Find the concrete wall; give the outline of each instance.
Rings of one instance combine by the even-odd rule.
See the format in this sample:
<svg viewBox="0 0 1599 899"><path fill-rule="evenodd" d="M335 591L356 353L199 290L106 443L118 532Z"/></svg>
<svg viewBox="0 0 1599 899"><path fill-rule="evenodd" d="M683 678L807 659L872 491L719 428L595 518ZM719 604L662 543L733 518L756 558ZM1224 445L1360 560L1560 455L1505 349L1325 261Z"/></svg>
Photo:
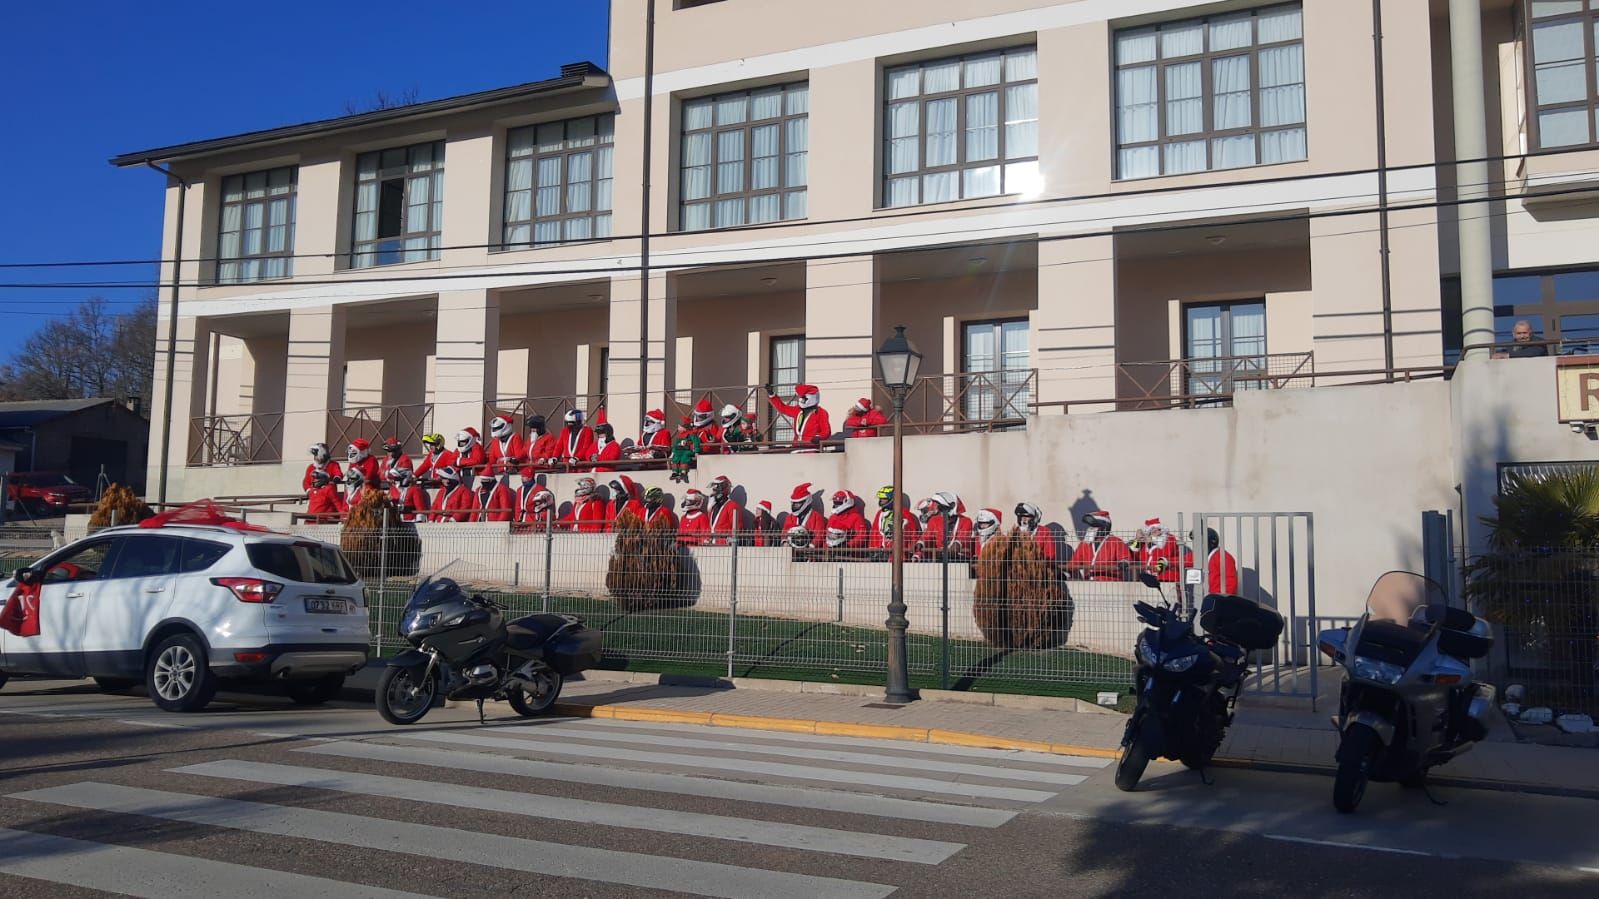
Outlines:
<svg viewBox="0 0 1599 899"><path fill-rule="evenodd" d="M578 352L580 346L592 347L595 354L608 340L608 310L604 307L503 314L500 320L500 396L507 397L569 396L576 393L579 374ZM584 392L595 392L596 384ZM524 350L519 354L507 351Z"/></svg>
<svg viewBox="0 0 1599 899"><path fill-rule="evenodd" d="M889 282L880 287L878 319L874 336L877 343L892 335L894 326L903 325L924 356L921 370L924 375L961 372L963 368L963 345L962 324L987 319L1017 318L1028 319L1038 306L1038 277L1036 269L1030 269L999 274ZM974 251L953 251L965 257Z"/></svg>
<svg viewBox="0 0 1599 899"><path fill-rule="evenodd" d="M764 339L756 344L761 357L755 360L755 370L763 376L755 382L750 381L750 334L803 333L806 326L806 307L804 293L788 292L769 295L681 299L676 303L677 367L676 387L680 388L720 388L764 382L763 359L767 353ZM692 348L690 358L684 359L685 346Z"/></svg>

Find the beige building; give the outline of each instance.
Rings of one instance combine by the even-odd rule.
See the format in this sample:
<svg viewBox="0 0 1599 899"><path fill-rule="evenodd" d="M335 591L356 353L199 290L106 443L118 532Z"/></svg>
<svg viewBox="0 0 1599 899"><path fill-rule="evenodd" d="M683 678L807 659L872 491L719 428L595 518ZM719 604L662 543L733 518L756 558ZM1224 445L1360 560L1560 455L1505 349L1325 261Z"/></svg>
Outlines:
<svg viewBox="0 0 1599 899"><path fill-rule="evenodd" d="M1496 331L1527 318L1542 335L1575 345L1599 334L1596 36L1599 0L1385 0L1378 58L1371 7L1356 0L1194 3L1189 0L810 0L614 0L609 72L581 62L544 81L395 109L127 154L115 164L170 166L164 256L182 255L173 412L156 403L151 435L171 434L170 496L296 493L308 444L397 434L415 449L422 433L482 425L490 409L548 413L604 406L620 437L633 437L645 408L677 409L708 393L767 417L758 384L817 383L837 427L855 397L874 395L871 351L900 324L927 356L908 418L923 429L976 430L1015 425L1026 415L1225 405L1237 390L1298 388L1438 374L1462 346L1460 304L1490 270L1482 252L1461 252L1456 220L1488 224ZM1454 165L1456 112L1485 121L1486 149L1473 169ZM1480 39L1451 23L1450 7L1480 12Z"/></svg>

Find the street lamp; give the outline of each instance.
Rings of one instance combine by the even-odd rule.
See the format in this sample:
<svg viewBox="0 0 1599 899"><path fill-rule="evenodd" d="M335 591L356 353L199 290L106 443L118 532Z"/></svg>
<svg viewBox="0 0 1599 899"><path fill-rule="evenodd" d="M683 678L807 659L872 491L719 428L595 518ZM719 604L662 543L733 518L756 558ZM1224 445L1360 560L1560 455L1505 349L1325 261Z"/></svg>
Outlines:
<svg viewBox="0 0 1599 899"><path fill-rule="evenodd" d="M922 356L905 335L905 326L896 326L894 335L887 339L875 353L880 382L893 396L893 457L892 556L891 594L886 625L888 632L886 703L906 703L912 701L908 678L907 637L908 624L904 599L903 487L903 413L906 394L916 381Z"/></svg>

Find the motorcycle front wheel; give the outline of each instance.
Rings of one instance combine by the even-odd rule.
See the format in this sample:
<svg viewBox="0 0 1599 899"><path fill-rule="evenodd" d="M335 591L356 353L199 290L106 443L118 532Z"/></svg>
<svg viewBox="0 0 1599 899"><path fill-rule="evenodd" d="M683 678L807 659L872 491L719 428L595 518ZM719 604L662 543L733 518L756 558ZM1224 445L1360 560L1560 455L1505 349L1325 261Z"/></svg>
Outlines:
<svg viewBox="0 0 1599 899"><path fill-rule="evenodd" d="M1135 734L1122 748L1121 754L1118 760L1114 776L1115 785L1121 791L1130 792L1135 790L1148 765L1149 755L1140 735Z"/></svg>
<svg viewBox="0 0 1599 899"><path fill-rule="evenodd" d="M419 722L432 707L438 686L437 674L425 676L420 672L409 668L389 667L383 672L375 696L375 703L380 714L387 722L397 725L409 725Z"/></svg>
<svg viewBox="0 0 1599 899"><path fill-rule="evenodd" d="M1354 812L1362 800L1369 781L1370 770L1381 747L1381 740L1375 730L1362 724L1353 724L1343 734L1337 756L1338 762L1334 784L1333 804L1338 812L1347 814Z"/></svg>
<svg viewBox="0 0 1599 899"><path fill-rule="evenodd" d="M530 693L520 685L511 687L507 693L507 700L514 710L522 717L536 717L546 712L552 707L559 695L563 685L562 675L557 671L546 669L534 675L533 683L537 686L536 692Z"/></svg>

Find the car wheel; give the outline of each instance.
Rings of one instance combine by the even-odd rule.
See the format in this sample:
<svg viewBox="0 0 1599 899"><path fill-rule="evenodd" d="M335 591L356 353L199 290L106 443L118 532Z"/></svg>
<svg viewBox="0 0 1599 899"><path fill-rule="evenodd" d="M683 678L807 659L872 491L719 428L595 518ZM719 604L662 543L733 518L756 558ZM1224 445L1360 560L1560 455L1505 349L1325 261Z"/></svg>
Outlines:
<svg viewBox="0 0 1599 899"><path fill-rule="evenodd" d="M139 679L135 678L101 677L92 678L102 691L109 692L117 692L129 689L139 683Z"/></svg>
<svg viewBox="0 0 1599 899"><path fill-rule="evenodd" d="M149 655L146 671L146 687L151 700L161 709L174 712L195 712L204 709L214 697L217 690L217 678L210 672L205 652L197 639L189 634L178 634L161 641Z"/></svg>
<svg viewBox="0 0 1599 899"><path fill-rule="evenodd" d="M547 669L534 675L535 692L531 693L520 685L511 687L507 694L507 700L512 707L521 717L535 717L544 713L552 707L559 695L563 685L562 675L556 671Z"/></svg>
<svg viewBox="0 0 1599 899"><path fill-rule="evenodd" d="M345 675L335 674L312 680L289 682L286 689L287 696L297 705L304 706L318 706L340 696L345 680Z"/></svg>

